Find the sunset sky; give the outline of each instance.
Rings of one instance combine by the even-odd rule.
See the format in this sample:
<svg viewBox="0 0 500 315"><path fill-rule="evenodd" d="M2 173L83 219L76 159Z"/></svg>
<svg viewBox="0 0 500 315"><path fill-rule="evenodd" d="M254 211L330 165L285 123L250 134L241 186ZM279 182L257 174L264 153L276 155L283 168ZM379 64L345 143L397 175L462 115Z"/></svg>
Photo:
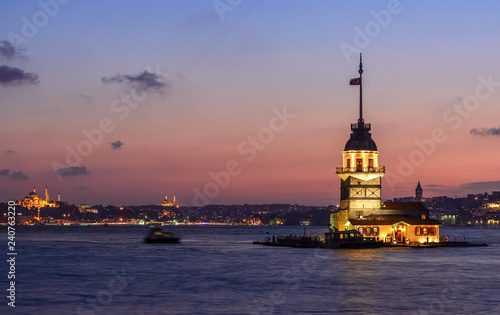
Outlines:
<svg viewBox="0 0 500 315"><path fill-rule="evenodd" d="M351 128L358 117L359 89L348 82L357 76L359 50L363 53L364 120L372 125L372 134L380 152L380 164L387 166L382 188L384 199L414 195L415 186L420 178L426 197L500 191L500 25L498 1L255 1L251 0L145 1L39 1L0 1L0 201L21 199L36 186L40 193L47 184L52 199L61 191L62 200L72 203L134 205L159 203L166 193L176 196L181 205L201 203L251 204L280 202L313 205L337 204L340 196L340 178L334 173ZM221 175L229 165L233 175ZM92 144L84 134L94 135ZM69 151L80 156L68 158Z"/></svg>

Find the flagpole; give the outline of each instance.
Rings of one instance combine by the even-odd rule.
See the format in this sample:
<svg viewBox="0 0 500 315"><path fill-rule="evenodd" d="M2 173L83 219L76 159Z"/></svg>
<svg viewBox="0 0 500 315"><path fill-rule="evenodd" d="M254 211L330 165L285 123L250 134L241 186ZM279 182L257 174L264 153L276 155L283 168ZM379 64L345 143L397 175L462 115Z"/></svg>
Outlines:
<svg viewBox="0 0 500 315"><path fill-rule="evenodd" d="M363 71L362 62L362 55L360 52L360 60L359 67L359 71L358 71L360 75L360 115L359 122L363 122L362 102L362 75Z"/></svg>

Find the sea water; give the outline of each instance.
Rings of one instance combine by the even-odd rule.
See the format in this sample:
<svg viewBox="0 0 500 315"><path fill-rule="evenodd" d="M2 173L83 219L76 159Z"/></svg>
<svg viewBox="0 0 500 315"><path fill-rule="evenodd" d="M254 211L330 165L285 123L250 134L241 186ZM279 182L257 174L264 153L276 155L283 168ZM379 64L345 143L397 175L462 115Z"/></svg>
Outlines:
<svg viewBox="0 0 500 315"><path fill-rule="evenodd" d="M142 242L149 228L142 226L17 226L16 231L16 308L10 308L6 297L8 264L5 260L0 266L4 296L0 310L0 314L346 314L500 314L500 228L456 227L442 227L441 233L453 239L490 244L486 247L430 248L419 249L395 248L337 250L318 248L294 248L253 245L252 241L285 234L323 234L326 228L300 227L185 226L173 226L166 229L182 236L181 244L146 244ZM6 236L0 248L7 255L7 241Z"/></svg>

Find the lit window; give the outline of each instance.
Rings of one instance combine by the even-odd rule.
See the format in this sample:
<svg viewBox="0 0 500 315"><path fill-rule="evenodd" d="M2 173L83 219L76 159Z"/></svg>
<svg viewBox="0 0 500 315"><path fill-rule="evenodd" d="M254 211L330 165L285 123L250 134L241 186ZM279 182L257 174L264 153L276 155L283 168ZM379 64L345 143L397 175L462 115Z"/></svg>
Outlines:
<svg viewBox="0 0 500 315"><path fill-rule="evenodd" d="M436 229L434 228L436 227L430 227L429 230L429 235L434 236L435 236Z"/></svg>
<svg viewBox="0 0 500 315"><path fill-rule="evenodd" d="M364 230L363 232L364 228L363 227L359 227L359 231L361 235L364 235Z"/></svg>
<svg viewBox="0 0 500 315"><path fill-rule="evenodd" d="M423 229L423 235L426 235L424 236L428 235L428 229L429 228L425 227Z"/></svg>
<svg viewBox="0 0 500 315"><path fill-rule="evenodd" d="M379 234L379 228L377 227L373 227L373 234L374 236L378 236Z"/></svg>
<svg viewBox="0 0 500 315"><path fill-rule="evenodd" d="M421 227L416 227L415 230L415 234L418 236L422 235L421 234Z"/></svg>
<svg viewBox="0 0 500 315"><path fill-rule="evenodd" d="M362 172L363 170L363 160L361 159L356 159L356 171L358 172Z"/></svg>
<svg viewBox="0 0 500 315"><path fill-rule="evenodd" d="M369 236L370 236L371 229L372 228L368 227L366 229L366 235Z"/></svg>

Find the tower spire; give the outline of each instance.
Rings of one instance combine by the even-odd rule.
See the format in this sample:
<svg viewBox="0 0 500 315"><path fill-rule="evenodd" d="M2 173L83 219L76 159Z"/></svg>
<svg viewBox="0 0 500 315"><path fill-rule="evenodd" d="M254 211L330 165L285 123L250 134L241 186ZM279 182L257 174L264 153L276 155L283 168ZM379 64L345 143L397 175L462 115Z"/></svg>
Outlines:
<svg viewBox="0 0 500 315"><path fill-rule="evenodd" d="M418 180L418 182L417 186L415 190L415 201L420 202L424 201L423 200L423 190L420 183L420 180Z"/></svg>
<svg viewBox="0 0 500 315"><path fill-rule="evenodd" d="M362 123L363 121L362 101L362 76L363 72L362 59L362 55L360 52L360 58L359 69L358 71L360 75L360 96L360 116L358 122Z"/></svg>

